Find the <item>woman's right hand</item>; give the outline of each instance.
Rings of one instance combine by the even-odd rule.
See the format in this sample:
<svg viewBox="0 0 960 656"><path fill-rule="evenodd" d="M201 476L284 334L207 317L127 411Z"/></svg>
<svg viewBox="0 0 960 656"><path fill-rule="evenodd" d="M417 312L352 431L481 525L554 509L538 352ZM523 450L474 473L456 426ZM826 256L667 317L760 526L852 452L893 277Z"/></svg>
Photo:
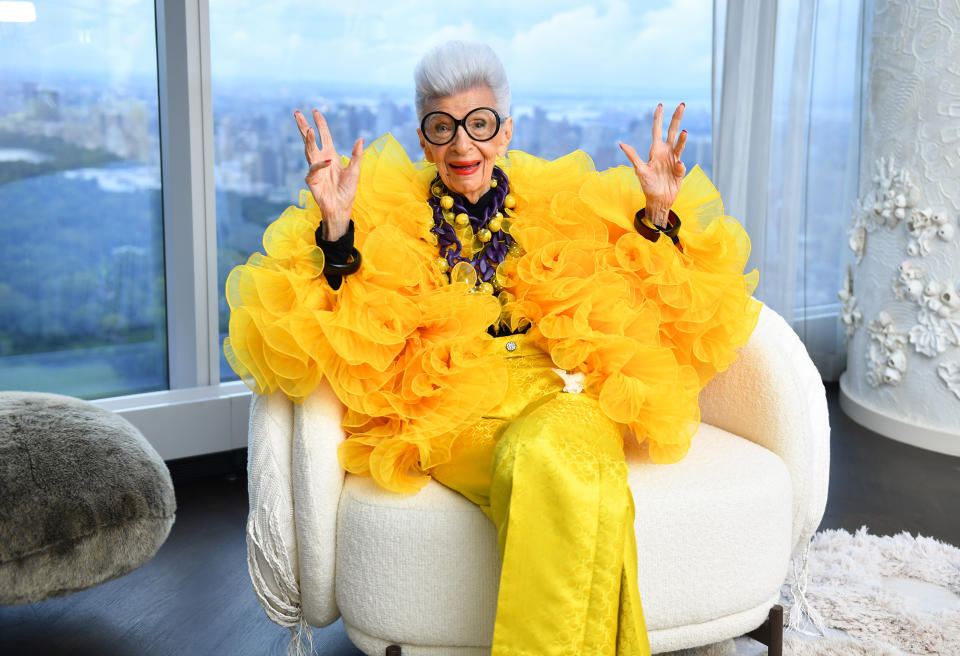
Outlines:
<svg viewBox="0 0 960 656"><path fill-rule="evenodd" d="M309 168L305 181L320 209L323 218L322 225L322 236L325 241L335 241L344 235L348 229L359 176L363 150L363 139L358 139L354 144L349 164L344 168L340 165L340 159L334 147L332 137L325 119L315 108L312 115L317 128L316 132L309 126L305 117L299 110L295 110L295 118L304 142L305 155ZM316 137L319 133L322 148L318 148Z"/></svg>

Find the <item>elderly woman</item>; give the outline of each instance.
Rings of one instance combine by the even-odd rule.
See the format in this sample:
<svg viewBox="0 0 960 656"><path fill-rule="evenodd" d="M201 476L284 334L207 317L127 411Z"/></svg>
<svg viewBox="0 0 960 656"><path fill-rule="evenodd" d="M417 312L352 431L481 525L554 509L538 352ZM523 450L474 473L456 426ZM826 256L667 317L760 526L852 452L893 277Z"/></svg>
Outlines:
<svg viewBox="0 0 960 656"><path fill-rule="evenodd" d="M497 526L502 567L492 653L497 654L650 654L637 585L633 498L627 485L624 439L639 441L655 463L672 463L684 457L699 423L698 393L709 379L730 364L756 324L760 304L751 298L757 274L743 275L750 242L738 223L723 215L719 195L699 169L685 175L680 104L662 141L662 104L653 115L653 145L646 162L628 145L620 144L633 166L598 173L582 151L548 162L508 148L513 131L509 88L503 66L487 45L452 42L428 52L416 70L416 104L425 161L413 164L389 135L365 149L358 139L348 160L337 155L324 117L314 109L315 129L296 111L309 169L299 207L290 207L264 234L264 251L233 271L226 286L232 311L225 351L232 366L258 394L280 390L300 402L325 380L346 407L339 461L347 472L374 477L384 488L410 494L433 478L477 504Z"/></svg>

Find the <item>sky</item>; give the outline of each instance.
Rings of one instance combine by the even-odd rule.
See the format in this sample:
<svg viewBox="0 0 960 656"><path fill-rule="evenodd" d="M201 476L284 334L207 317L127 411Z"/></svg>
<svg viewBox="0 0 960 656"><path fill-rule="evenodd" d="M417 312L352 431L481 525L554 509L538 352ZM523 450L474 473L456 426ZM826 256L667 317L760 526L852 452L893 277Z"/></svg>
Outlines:
<svg viewBox="0 0 960 656"><path fill-rule="evenodd" d="M412 72L419 57L431 46L450 39L479 40L489 43L505 63L514 91L623 94L646 96L645 92L706 102L709 97L712 41L712 0L595 1L549 0L506 2L395 0L342 0L306 2L290 0L209 0L212 75L222 80L259 79L296 83L412 87ZM148 74L155 71L153 2L146 0L35 1L37 18L35 23L0 23L0 84L4 68L43 72L70 70L85 73L110 70L112 76Z"/></svg>
<svg viewBox="0 0 960 656"><path fill-rule="evenodd" d="M411 84L415 63L429 47L453 39L487 41L502 58L515 89L542 90L564 88L578 91L600 89L636 92L637 86L650 86L667 92L709 89L712 47L712 0L662 0L655 2L540 0L510 3L421 0L323 2L305 12L303 3L287 1L267 3L250 0L211 0L212 62L224 75L242 75L263 66L280 78L321 78L338 83Z"/></svg>

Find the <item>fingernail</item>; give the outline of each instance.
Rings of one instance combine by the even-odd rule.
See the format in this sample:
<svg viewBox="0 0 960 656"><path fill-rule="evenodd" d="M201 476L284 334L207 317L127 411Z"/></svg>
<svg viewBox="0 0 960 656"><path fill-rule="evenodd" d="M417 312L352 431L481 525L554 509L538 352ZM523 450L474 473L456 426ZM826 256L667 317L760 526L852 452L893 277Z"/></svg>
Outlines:
<svg viewBox="0 0 960 656"><path fill-rule="evenodd" d="M685 133L683 134L687 133L687 131L685 128L683 131L682 129L682 133Z"/></svg>
<svg viewBox="0 0 960 656"><path fill-rule="evenodd" d="M328 159L324 160L324 163L328 163L332 161L332 159Z"/></svg>
<svg viewBox="0 0 960 656"><path fill-rule="evenodd" d="M682 107L686 106L685 105L685 102L683 102L679 105Z"/></svg>

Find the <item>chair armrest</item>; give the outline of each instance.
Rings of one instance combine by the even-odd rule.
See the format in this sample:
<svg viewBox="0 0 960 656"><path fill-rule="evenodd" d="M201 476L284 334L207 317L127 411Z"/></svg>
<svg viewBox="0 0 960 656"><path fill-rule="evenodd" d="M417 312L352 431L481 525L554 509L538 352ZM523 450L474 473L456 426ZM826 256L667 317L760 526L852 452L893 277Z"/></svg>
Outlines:
<svg viewBox="0 0 960 656"><path fill-rule="evenodd" d="M335 595L336 528L338 507L345 476L337 457L337 447L346 438L341 426L344 409L327 382L323 382L301 405L294 405L293 456L292 464L296 538L299 551L299 574L303 615L310 625L320 627L329 625L340 617Z"/></svg>
<svg viewBox="0 0 960 656"><path fill-rule="evenodd" d="M255 593L269 618L279 625L292 628L298 625L302 618L297 567L298 557L294 521L291 470L294 416L293 404L281 391L270 395L254 394L251 401L248 437L248 483L249 511L246 530L248 568Z"/></svg>
<svg viewBox="0 0 960 656"><path fill-rule="evenodd" d="M717 375L701 392L700 404L703 421L745 438L779 455L791 474L794 502L793 529L793 553L807 543L820 524L826 504L829 474L829 423L825 390L819 373L797 335L781 316L765 305L761 311L757 325L749 340L740 350L738 359L725 371Z"/></svg>

